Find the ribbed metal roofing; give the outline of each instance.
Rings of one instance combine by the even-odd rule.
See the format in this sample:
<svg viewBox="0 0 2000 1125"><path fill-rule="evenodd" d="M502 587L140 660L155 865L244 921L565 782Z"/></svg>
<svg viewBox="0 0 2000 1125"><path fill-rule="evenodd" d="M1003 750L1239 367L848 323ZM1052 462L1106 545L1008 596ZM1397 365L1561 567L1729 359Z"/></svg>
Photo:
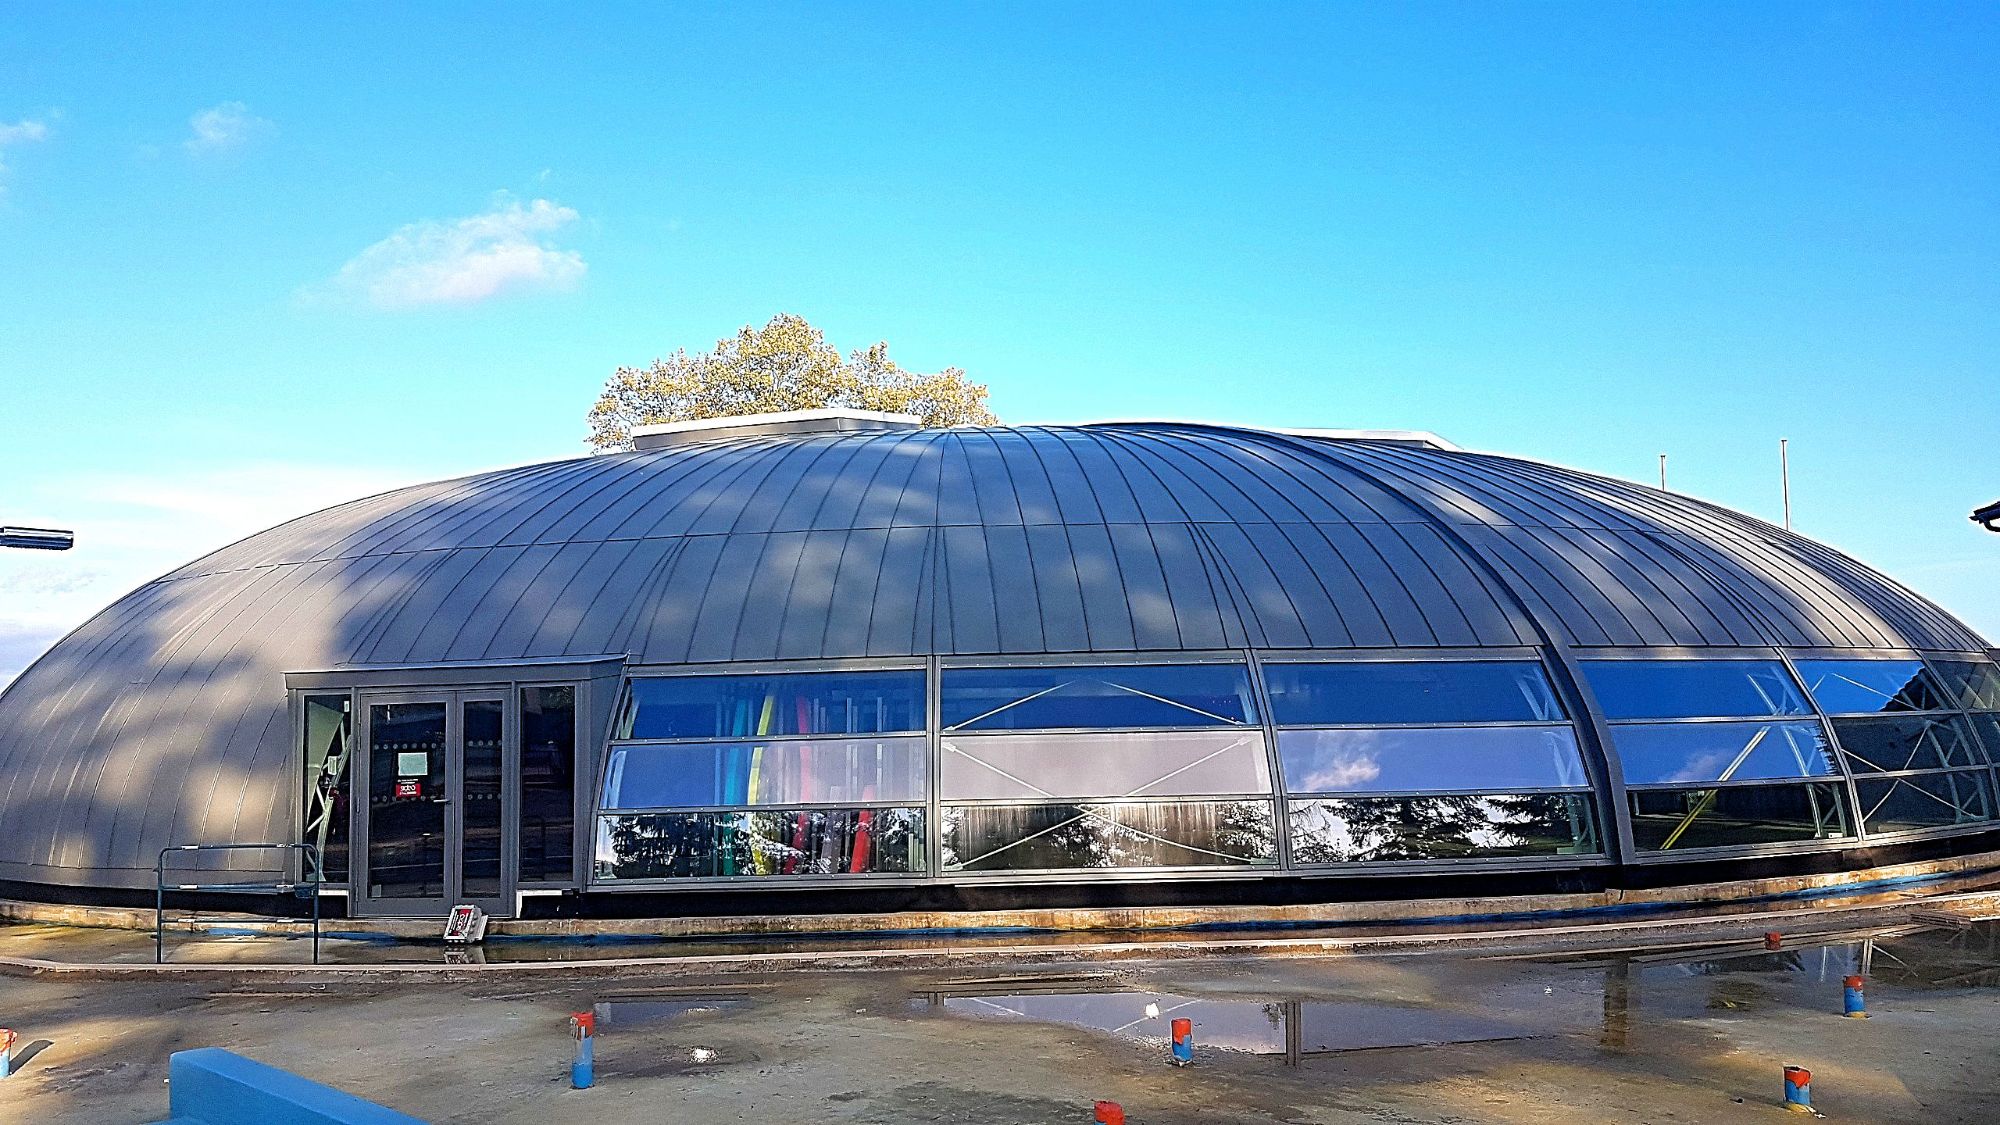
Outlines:
<svg viewBox="0 0 2000 1125"><path fill-rule="evenodd" d="M19 678L0 700L0 878L137 885L165 843L289 838L294 765L283 675L288 669L615 654L654 664L909 655L1533 645L1761 645L1982 650L1986 642L1936 606L1832 549L1701 501L1533 462L1398 443L1326 439L1220 427L1151 423L910 431L735 439L523 467L398 490L327 509L246 539L144 586L92 619Z"/></svg>

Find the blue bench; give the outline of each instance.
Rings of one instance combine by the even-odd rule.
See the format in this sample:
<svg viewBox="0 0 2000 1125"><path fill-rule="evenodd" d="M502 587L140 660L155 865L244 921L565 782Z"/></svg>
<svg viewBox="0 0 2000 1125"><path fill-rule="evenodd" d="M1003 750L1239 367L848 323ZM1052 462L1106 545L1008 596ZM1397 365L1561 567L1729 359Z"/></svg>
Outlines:
<svg viewBox="0 0 2000 1125"><path fill-rule="evenodd" d="M422 1120L219 1048L202 1048L174 1053L170 1059L170 1119L157 1125L426 1125Z"/></svg>

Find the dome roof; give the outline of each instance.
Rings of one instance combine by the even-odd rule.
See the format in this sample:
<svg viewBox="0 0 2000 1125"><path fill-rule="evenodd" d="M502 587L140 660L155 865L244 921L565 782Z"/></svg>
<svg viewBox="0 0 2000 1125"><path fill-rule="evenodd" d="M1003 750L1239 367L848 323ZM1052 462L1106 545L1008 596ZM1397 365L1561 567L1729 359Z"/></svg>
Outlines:
<svg viewBox="0 0 2000 1125"><path fill-rule="evenodd" d="M733 438L522 467L397 490L313 513L220 550L131 592L56 646L0 696L0 819L9 826L0 877L66 883L81 869L149 870L159 846L186 839L289 838L290 731L283 672L303 669L612 655L653 664L952 654L1513 646L1784 646L1979 651L1985 642L1949 614L1849 557L1761 521L1683 496L1525 460L1387 441L1338 439L1201 425L1138 423L1066 427L966 428Z"/></svg>

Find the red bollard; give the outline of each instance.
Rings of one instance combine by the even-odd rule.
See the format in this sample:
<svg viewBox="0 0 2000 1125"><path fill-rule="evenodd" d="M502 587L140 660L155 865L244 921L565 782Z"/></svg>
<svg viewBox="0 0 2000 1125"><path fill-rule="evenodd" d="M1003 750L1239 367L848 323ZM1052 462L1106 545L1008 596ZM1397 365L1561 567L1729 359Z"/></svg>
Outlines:
<svg viewBox="0 0 2000 1125"><path fill-rule="evenodd" d="M1776 950L1781 948L1782 944L1782 934L1773 930L1772 932L1766 932L1764 936L1764 945L1767 950Z"/></svg>
<svg viewBox="0 0 2000 1125"><path fill-rule="evenodd" d="M1124 1111L1119 1103L1108 1101L1097 1101L1095 1104L1094 1125L1125 1125Z"/></svg>

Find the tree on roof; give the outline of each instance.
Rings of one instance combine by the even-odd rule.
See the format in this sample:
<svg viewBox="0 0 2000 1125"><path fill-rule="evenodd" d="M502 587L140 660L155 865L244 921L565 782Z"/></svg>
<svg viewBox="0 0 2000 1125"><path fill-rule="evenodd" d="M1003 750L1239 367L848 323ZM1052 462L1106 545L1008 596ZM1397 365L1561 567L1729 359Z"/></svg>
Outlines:
<svg viewBox="0 0 2000 1125"><path fill-rule="evenodd" d="M720 339L712 350L691 355L683 348L647 367L618 367L588 414L591 444L600 449L630 449L632 427L646 424L831 407L842 407L917 415L929 426L995 424L997 419L986 406L988 387L968 381L962 368L950 367L928 374L906 370L891 360L885 341L843 356L818 329L796 314L779 313L760 329L746 324L734 337Z"/></svg>

